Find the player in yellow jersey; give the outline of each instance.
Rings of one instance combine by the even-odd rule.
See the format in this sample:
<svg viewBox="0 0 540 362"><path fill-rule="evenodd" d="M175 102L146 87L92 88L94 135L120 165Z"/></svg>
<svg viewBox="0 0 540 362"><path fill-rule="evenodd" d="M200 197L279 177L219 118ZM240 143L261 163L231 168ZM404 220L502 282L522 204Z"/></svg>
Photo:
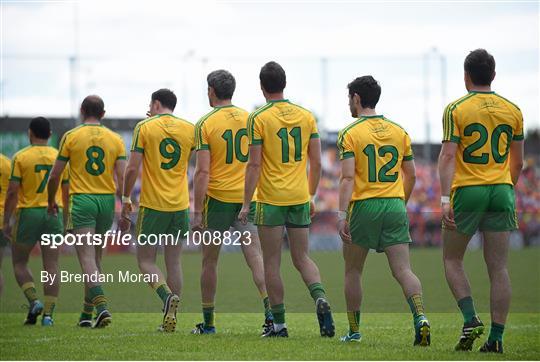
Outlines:
<svg viewBox="0 0 540 362"><path fill-rule="evenodd" d="M272 327L272 318L264 278L264 270L260 245L256 228L251 221L245 226L236 219L243 203L244 178L248 152L247 124L248 112L233 105L231 101L236 83L232 74L224 70L216 70L207 76L209 103L214 109L201 119L196 126L196 138L197 160L194 181L194 202L193 229L207 230L217 234L216 243L201 244L202 252L201 291L202 297L203 323L198 324L192 332L196 334L206 334L215 333L214 316L214 301L217 284L217 265L221 244L230 245L232 240L239 240L247 263L251 270L253 279L262 298L265 309L265 322L263 326L263 335Z"/></svg>
<svg viewBox="0 0 540 362"><path fill-rule="evenodd" d="M112 319L101 284L90 275L98 275L101 271L102 245L95 245L94 234L104 235L112 227L115 207L115 193L119 194L123 179L126 161L125 147L121 136L102 125L100 121L105 113L103 100L98 96L92 95L86 97L81 104L80 111L83 124L65 133L61 139L59 153L48 184L49 204L49 212L53 213L56 207L54 195L58 186L59 177L69 161L70 173L70 194L69 217L67 229L72 230L75 235L84 235L80 244L75 246L83 274L87 275L89 280L85 282L85 288L83 309L79 321L80 327L103 327L108 325ZM97 312L97 316L92 326L91 320L94 308Z"/></svg>
<svg viewBox="0 0 540 362"><path fill-rule="evenodd" d="M4 248L9 245L9 240L2 231L3 222L4 204L6 193L8 187L10 174L11 174L11 163L8 157L0 153L0 298L3 290L4 281L2 271L2 262L3 258Z"/></svg>
<svg viewBox="0 0 540 362"><path fill-rule="evenodd" d="M469 284L463 265L463 257L471 237L479 230L483 235L484 256L491 284L491 328L488 340L479 351L503 353L502 337L511 299L511 287L506 264L510 232L518 228L513 185L517 183L523 164L523 118L520 110L516 105L491 90L491 84L495 76L495 59L485 49L477 49L467 56L464 63L464 80L468 94L446 106L443 118L443 143L439 159L439 173L441 185L441 201L443 213L443 254L446 278L464 318L464 324L459 342L456 346L456 350L471 350L474 342L484 331L484 326L476 314Z"/></svg>
<svg viewBox="0 0 540 362"><path fill-rule="evenodd" d="M139 267L142 273L157 276L157 281L150 284L163 302L163 320L160 329L166 332L174 332L176 327L176 316L182 284L182 276L180 256L181 250L181 241L189 230L189 196L187 170L191 152L194 148L194 125L173 115L177 100L175 94L166 88L152 93L149 113L151 117L138 123L134 131L129 162L126 171L126 176L123 191L123 203L121 229L128 230L132 208L130 196L142 165L142 180L136 233L140 242L137 246L137 258ZM145 243L151 235L165 235L167 240L163 242L165 264L167 272L166 279L156 263L158 245Z"/></svg>
<svg viewBox="0 0 540 362"><path fill-rule="evenodd" d="M43 283L44 295L44 305L38 298L32 274L28 266L29 256L36 243L42 240L42 234L63 234L63 221L60 215L48 215L47 210L47 198L46 187L49 175L58 153L56 149L47 145L48 140L51 134L50 121L43 117L38 117L31 120L28 133L31 145L16 153L13 157L10 181L6 196L3 220L3 229L5 237L11 237L12 243L12 258L15 277L29 303L29 309L25 324L30 325L35 324L39 315L43 312L42 326L53 326L53 313L59 291L58 262L59 250L41 242L40 244L44 271L57 278ZM54 196L61 213L62 201L62 193L67 196L68 190L67 179L63 179L63 187ZM9 223L14 209L17 208L16 221L13 228Z"/></svg>
<svg viewBox="0 0 540 362"><path fill-rule="evenodd" d="M338 230L343 242L343 254L345 262L345 292L349 325L349 332L340 339L344 342L359 342L361 338L359 330L360 318L360 306L362 297L361 278L365 261L370 249L385 253L393 275L400 285L413 315L413 322L415 333L414 345L426 346L430 344L430 326L424 314L421 283L411 269L409 258L409 246L411 242L406 205L414 187L415 179L415 168L410 137L402 127L377 113L375 109L381 95L381 87L372 76L362 76L348 84L350 114L357 119L338 134L338 146L341 163L341 174L339 192Z"/></svg>
<svg viewBox="0 0 540 362"><path fill-rule="evenodd" d="M249 157L245 179L244 201L239 217L243 222L247 222L254 193L257 187L257 200L255 217L262 248L266 282L274 323L273 328L262 337L287 337L288 333L285 322L285 310L283 296L283 285L280 275L280 266L284 227L287 231L293 264L300 273L315 303L321 336L334 337L335 329L328 301L320 278L319 269L309 256L309 225L315 210L313 199L316 193L321 173L321 146L315 119L311 112L286 100L283 93L286 83L286 75L282 67L275 62L269 62L262 67L259 75L262 92L268 103L251 114L248 119ZM307 171L309 159L309 176Z"/></svg>

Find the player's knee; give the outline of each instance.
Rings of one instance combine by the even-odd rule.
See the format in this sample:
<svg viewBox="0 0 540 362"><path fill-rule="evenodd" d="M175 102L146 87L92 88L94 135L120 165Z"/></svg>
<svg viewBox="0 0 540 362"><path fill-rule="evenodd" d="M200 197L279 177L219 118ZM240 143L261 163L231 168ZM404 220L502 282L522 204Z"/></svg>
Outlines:
<svg viewBox="0 0 540 362"><path fill-rule="evenodd" d="M143 272L145 272L149 270L153 267L153 263L147 260L141 259L139 257L138 262L139 269Z"/></svg>
<svg viewBox="0 0 540 362"><path fill-rule="evenodd" d="M410 269L404 268L400 268L398 269L392 269L392 275L398 282L402 282L404 280L412 273Z"/></svg>
<svg viewBox="0 0 540 362"><path fill-rule="evenodd" d="M203 255L202 260L202 266L203 268L207 267L209 268L213 268L217 267L218 257L217 255Z"/></svg>
<svg viewBox="0 0 540 362"><path fill-rule="evenodd" d="M500 276L504 276L508 274L507 266L506 263L503 263L499 261L486 261L487 270L488 272L488 276L491 278L495 278Z"/></svg>
<svg viewBox="0 0 540 362"><path fill-rule="evenodd" d="M19 261L13 261L13 267L14 271L16 274L25 273L27 268L26 263Z"/></svg>
<svg viewBox="0 0 540 362"><path fill-rule="evenodd" d="M58 266L59 267L57 262L48 262L44 264L44 269L49 273L56 274L58 270Z"/></svg>
<svg viewBox="0 0 540 362"><path fill-rule="evenodd" d="M450 269L463 268L463 261L461 258L447 255L443 255L443 262L445 269Z"/></svg>
<svg viewBox="0 0 540 362"><path fill-rule="evenodd" d="M298 254L292 256L292 261L295 268L299 270L309 263L309 257L305 254Z"/></svg>

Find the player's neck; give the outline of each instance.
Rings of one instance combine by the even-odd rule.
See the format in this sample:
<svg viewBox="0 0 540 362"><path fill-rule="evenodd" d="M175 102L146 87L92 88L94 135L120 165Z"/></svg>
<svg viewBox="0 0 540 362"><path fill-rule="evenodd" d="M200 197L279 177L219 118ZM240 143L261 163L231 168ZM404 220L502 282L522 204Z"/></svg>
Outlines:
<svg viewBox="0 0 540 362"><path fill-rule="evenodd" d="M94 117L90 117L83 120L84 125L85 124L101 124L100 120Z"/></svg>
<svg viewBox="0 0 540 362"><path fill-rule="evenodd" d="M214 108L228 106L232 105L232 103L230 99L226 100L220 100L216 99L216 100L212 102Z"/></svg>
<svg viewBox="0 0 540 362"><path fill-rule="evenodd" d="M43 146L48 144L48 139L46 139L32 138L30 141L31 145L42 146Z"/></svg>
<svg viewBox="0 0 540 362"><path fill-rule="evenodd" d="M171 109L165 108L159 108L157 111L156 115L163 114L173 114L173 111Z"/></svg>
<svg viewBox="0 0 540 362"><path fill-rule="evenodd" d="M375 109L369 108L361 108L358 113L358 117L368 116L372 116L377 115L377 113Z"/></svg>
<svg viewBox="0 0 540 362"><path fill-rule="evenodd" d="M491 86L478 86L474 85L470 87L468 91L471 92L491 92Z"/></svg>
<svg viewBox="0 0 540 362"><path fill-rule="evenodd" d="M266 100L267 102L283 100L285 99L284 96L283 92L278 92L280 93L267 93L266 96Z"/></svg>

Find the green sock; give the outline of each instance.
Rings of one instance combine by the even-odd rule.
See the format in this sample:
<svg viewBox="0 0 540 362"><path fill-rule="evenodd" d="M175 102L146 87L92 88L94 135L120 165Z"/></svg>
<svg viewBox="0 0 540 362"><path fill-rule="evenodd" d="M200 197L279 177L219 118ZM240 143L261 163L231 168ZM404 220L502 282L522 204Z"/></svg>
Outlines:
<svg viewBox="0 0 540 362"><path fill-rule="evenodd" d="M472 297L468 296L461 299L457 302L460 309L462 313L464 320L465 324L471 321L476 314Z"/></svg>
<svg viewBox="0 0 540 362"><path fill-rule="evenodd" d="M324 289L321 283L314 283L308 286L308 288L311 296L315 302L320 298L326 298L325 290Z"/></svg>
<svg viewBox="0 0 540 362"><path fill-rule="evenodd" d="M81 313L80 320L91 320L94 309L94 306L91 299L87 296L86 295L84 301L83 305L83 309Z"/></svg>
<svg viewBox="0 0 540 362"><path fill-rule="evenodd" d="M165 303L169 295L173 294L172 293L170 289L166 283L160 283L162 284L157 284L153 286L156 292L162 301Z"/></svg>
<svg viewBox="0 0 540 362"><path fill-rule="evenodd" d="M32 282L27 282L22 285L21 288L23 292L29 303L31 303L37 300L38 299L37 294L34 283Z"/></svg>
<svg viewBox="0 0 540 362"><path fill-rule="evenodd" d="M502 339L504 331L505 326L503 324L499 324L494 322L492 322L490 331L488 339L489 342L502 341Z"/></svg>
<svg viewBox="0 0 540 362"><path fill-rule="evenodd" d="M92 302L96 309L98 314L107 309L107 301L102 288L100 285L99 285L89 289L89 296Z"/></svg>
<svg viewBox="0 0 540 362"><path fill-rule="evenodd" d="M413 316L413 322L415 326L416 326L421 319L425 318L423 301L422 297L423 296L419 294L415 294L406 299L409 305L411 312Z"/></svg>
<svg viewBox="0 0 540 362"><path fill-rule="evenodd" d="M204 322L204 327L214 327L215 325L215 312L214 303L202 303L202 307Z"/></svg>
<svg viewBox="0 0 540 362"><path fill-rule="evenodd" d="M50 316L52 317L57 299L57 298L58 297L45 295L44 298L44 305L43 314L46 315Z"/></svg>
<svg viewBox="0 0 540 362"><path fill-rule="evenodd" d="M268 319L273 319L272 313L270 307L269 299L266 295L263 299L264 310L265 318Z"/></svg>
<svg viewBox="0 0 540 362"><path fill-rule="evenodd" d="M285 308L283 303L271 306L271 312L273 316L275 325L276 324L284 324L285 322Z"/></svg>
<svg viewBox="0 0 540 362"><path fill-rule="evenodd" d="M358 311L348 311L347 314L348 319L349 323L349 330L351 334L354 333L359 333L360 313L359 309Z"/></svg>

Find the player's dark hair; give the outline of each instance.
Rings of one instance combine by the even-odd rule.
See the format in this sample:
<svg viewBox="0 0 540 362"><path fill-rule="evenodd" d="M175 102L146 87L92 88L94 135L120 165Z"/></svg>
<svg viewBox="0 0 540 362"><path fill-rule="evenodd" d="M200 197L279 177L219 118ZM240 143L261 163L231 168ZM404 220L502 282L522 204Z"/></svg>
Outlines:
<svg viewBox="0 0 540 362"><path fill-rule="evenodd" d="M29 128L34 136L40 139L46 140L50 138L51 132L51 127L50 122L47 118L43 117L36 117L32 119L30 123Z"/></svg>
<svg viewBox="0 0 540 362"><path fill-rule="evenodd" d="M104 109L104 103L101 97L94 95L90 95L83 99L81 106L81 112L84 118L94 117L100 120L104 115L105 110Z"/></svg>
<svg viewBox="0 0 540 362"><path fill-rule="evenodd" d="M362 107L374 109L379 100L381 93L381 88L378 82L371 76L367 74L367 76L358 77L348 84L349 95L352 97L354 94L358 94L360 98Z"/></svg>
<svg viewBox="0 0 540 362"><path fill-rule="evenodd" d="M265 91L269 93L278 93L283 91L286 85L286 75L284 70L277 62L271 61L264 65L261 69L259 77L262 86Z"/></svg>
<svg viewBox="0 0 540 362"><path fill-rule="evenodd" d="M494 79L495 71L495 60L493 56L484 49L476 49L468 54L464 62L464 70L469 76L474 85L483 86L489 86Z"/></svg>
<svg viewBox="0 0 540 362"><path fill-rule="evenodd" d="M226 70L217 70L208 74L207 79L208 86L213 88L215 94L218 99L222 100L226 100L231 99L234 93L236 85L235 78L231 73Z"/></svg>
<svg viewBox="0 0 540 362"><path fill-rule="evenodd" d="M151 98L152 101L158 100L161 104L162 106L171 110L174 110L177 103L177 98L176 96L171 90L163 88L156 91L152 93Z"/></svg>

